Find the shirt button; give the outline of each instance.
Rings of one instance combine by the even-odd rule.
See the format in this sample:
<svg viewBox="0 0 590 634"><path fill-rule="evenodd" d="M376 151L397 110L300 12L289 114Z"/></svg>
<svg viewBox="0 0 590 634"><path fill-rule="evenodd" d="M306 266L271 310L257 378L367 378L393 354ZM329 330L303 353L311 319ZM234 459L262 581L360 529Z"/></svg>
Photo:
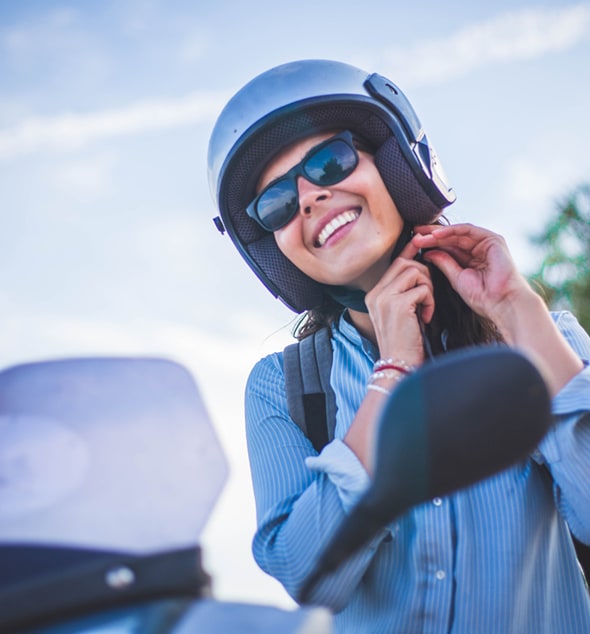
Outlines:
<svg viewBox="0 0 590 634"><path fill-rule="evenodd" d="M432 501L434 505L438 507L442 505L442 501L441 498L437 497L432 500Z"/></svg>
<svg viewBox="0 0 590 634"><path fill-rule="evenodd" d="M446 574L444 570L438 570L435 574L437 580L443 580L446 578Z"/></svg>

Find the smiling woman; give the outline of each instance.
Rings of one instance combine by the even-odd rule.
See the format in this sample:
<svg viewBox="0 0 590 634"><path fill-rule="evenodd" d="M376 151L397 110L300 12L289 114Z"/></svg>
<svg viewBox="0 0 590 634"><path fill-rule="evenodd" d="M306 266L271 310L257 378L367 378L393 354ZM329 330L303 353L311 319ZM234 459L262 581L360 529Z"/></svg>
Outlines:
<svg viewBox="0 0 590 634"><path fill-rule="evenodd" d="M332 179L319 183L303 176L298 179L298 202L296 212L288 223L275 230L275 240L281 252L304 273L322 284L350 286L368 291L382 275L389 265L391 252L403 230L404 222L376 169L373 158L365 152L357 153L353 147L355 160L350 162L350 168L336 180ZM320 151L325 154L332 135L319 134L311 136L291 146L262 173L261 184L275 180L272 176L297 160L302 155L313 157L319 143ZM359 236L355 241L353 234ZM264 189L272 188L272 184Z"/></svg>
<svg viewBox="0 0 590 634"><path fill-rule="evenodd" d="M277 582L256 569L249 547L254 524L254 507L244 439L241 386L260 351L282 350L294 313L273 298L235 249L232 240L211 231L214 212L206 181L206 144L215 119L232 93L261 71L291 59L320 55L351 62L388 75L406 91L437 147L459 199L448 209L451 220L468 219L505 234L522 271L535 271L539 254L526 237L537 231L557 200L590 175L590 82L582 82L590 55L590 3L581 1L516 0L467 4L464 0L378 3L300 1L295 5L268 0L212 2L119 2L67 2L48 0L41 2L0 2L0 213L2 217L0 264L1 343L4 365L65 355L108 354L171 354L205 379L204 391L231 459L230 482L215 514L209 549L216 590L223 598L293 605Z"/></svg>
<svg viewBox="0 0 590 634"><path fill-rule="evenodd" d="M263 73L235 94L219 117L209 144L210 181L221 214L215 224L227 231L243 258L270 291L303 316L295 333L300 340L321 329L329 334L332 357L330 380L336 403L334 434L317 448L292 419L283 353L272 354L255 364L246 387L246 428L258 523L253 548L257 563L297 598L323 547L366 490L373 471L373 448L383 404L407 374L453 349L486 344L513 346L528 355L542 372L559 417L555 426L528 459L485 481L409 511L311 591L310 600L333 609L338 632L417 631L428 629L466 633L578 632L590 629L590 601L576 561L569 528L583 541L590 541L590 493L582 484L590 479L590 339L570 313L551 314L518 272L502 237L478 226L446 224L441 213L456 198L415 112L399 88L387 78L335 62L315 60L290 63ZM305 417L321 416L321 401L313 401ZM449 399L462 385L449 385Z"/></svg>

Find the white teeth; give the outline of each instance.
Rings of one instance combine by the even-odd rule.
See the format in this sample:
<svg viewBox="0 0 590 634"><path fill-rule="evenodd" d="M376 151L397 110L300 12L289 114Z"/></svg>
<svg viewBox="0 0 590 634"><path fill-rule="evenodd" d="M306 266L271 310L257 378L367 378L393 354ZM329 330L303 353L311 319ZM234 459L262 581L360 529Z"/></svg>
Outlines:
<svg viewBox="0 0 590 634"><path fill-rule="evenodd" d="M337 216L333 219L323 228L318 237L317 241L320 247L324 245L329 238L340 228L345 225L357 219L361 212L349 210Z"/></svg>

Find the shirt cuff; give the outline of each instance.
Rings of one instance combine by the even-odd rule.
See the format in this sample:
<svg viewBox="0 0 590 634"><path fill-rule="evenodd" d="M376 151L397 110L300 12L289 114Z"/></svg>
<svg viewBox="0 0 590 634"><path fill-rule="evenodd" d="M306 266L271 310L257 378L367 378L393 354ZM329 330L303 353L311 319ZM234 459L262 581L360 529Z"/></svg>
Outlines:
<svg viewBox="0 0 590 634"><path fill-rule="evenodd" d="M550 464L557 464L564 455L569 456L576 454L576 446L580 444L582 436L587 436L588 432L579 427L580 422L589 420L583 415L590 412L590 367L587 366L566 384L554 398L552 404L552 412L557 418L557 423L551 427L540 443L538 448L531 456L539 463L546 462Z"/></svg>
<svg viewBox="0 0 590 634"><path fill-rule="evenodd" d="M552 410L555 415L567 415L576 412L590 411L590 366L588 362L584 362L585 367L564 386L555 396L552 403Z"/></svg>
<svg viewBox="0 0 590 634"><path fill-rule="evenodd" d="M339 439L335 439L324 447L320 455L306 458L306 465L311 471L324 472L336 488L345 511L349 512L355 505L369 486L370 480L368 474L354 452L343 442Z"/></svg>

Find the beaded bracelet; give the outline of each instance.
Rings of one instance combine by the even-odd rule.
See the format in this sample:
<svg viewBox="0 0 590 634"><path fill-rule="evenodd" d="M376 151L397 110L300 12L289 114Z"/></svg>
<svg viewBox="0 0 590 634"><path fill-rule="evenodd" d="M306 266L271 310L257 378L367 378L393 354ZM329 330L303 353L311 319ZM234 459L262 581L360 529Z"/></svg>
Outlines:
<svg viewBox="0 0 590 634"><path fill-rule="evenodd" d="M381 386L373 384L368 384L367 387L368 390L373 390L385 395L390 395L391 391Z"/></svg>
<svg viewBox="0 0 590 634"><path fill-rule="evenodd" d="M404 376L413 372L415 368L402 360L390 359L379 359L373 366L373 372L370 376L368 382L367 389L379 392L386 395L391 394L391 391L379 385L375 385L375 381L382 379L395 379L396 382L400 381Z"/></svg>
<svg viewBox="0 0 590 634"><path fill-rule="evenodd" d="M404 374L409 374L415 370L415 366L413 366L401 359L387 358L389 359L380 359L376 361L373 367L374 372L387 369L396 370Z"/></svg>
<svg viewBox="0 0 590 634"><path fill-rule="evenodd" d="M401 380L407 373L400 370L394 369L384 369L372 373L369 378L368 383L371 384L381 379L394 379L397 381Z"/></svg>

